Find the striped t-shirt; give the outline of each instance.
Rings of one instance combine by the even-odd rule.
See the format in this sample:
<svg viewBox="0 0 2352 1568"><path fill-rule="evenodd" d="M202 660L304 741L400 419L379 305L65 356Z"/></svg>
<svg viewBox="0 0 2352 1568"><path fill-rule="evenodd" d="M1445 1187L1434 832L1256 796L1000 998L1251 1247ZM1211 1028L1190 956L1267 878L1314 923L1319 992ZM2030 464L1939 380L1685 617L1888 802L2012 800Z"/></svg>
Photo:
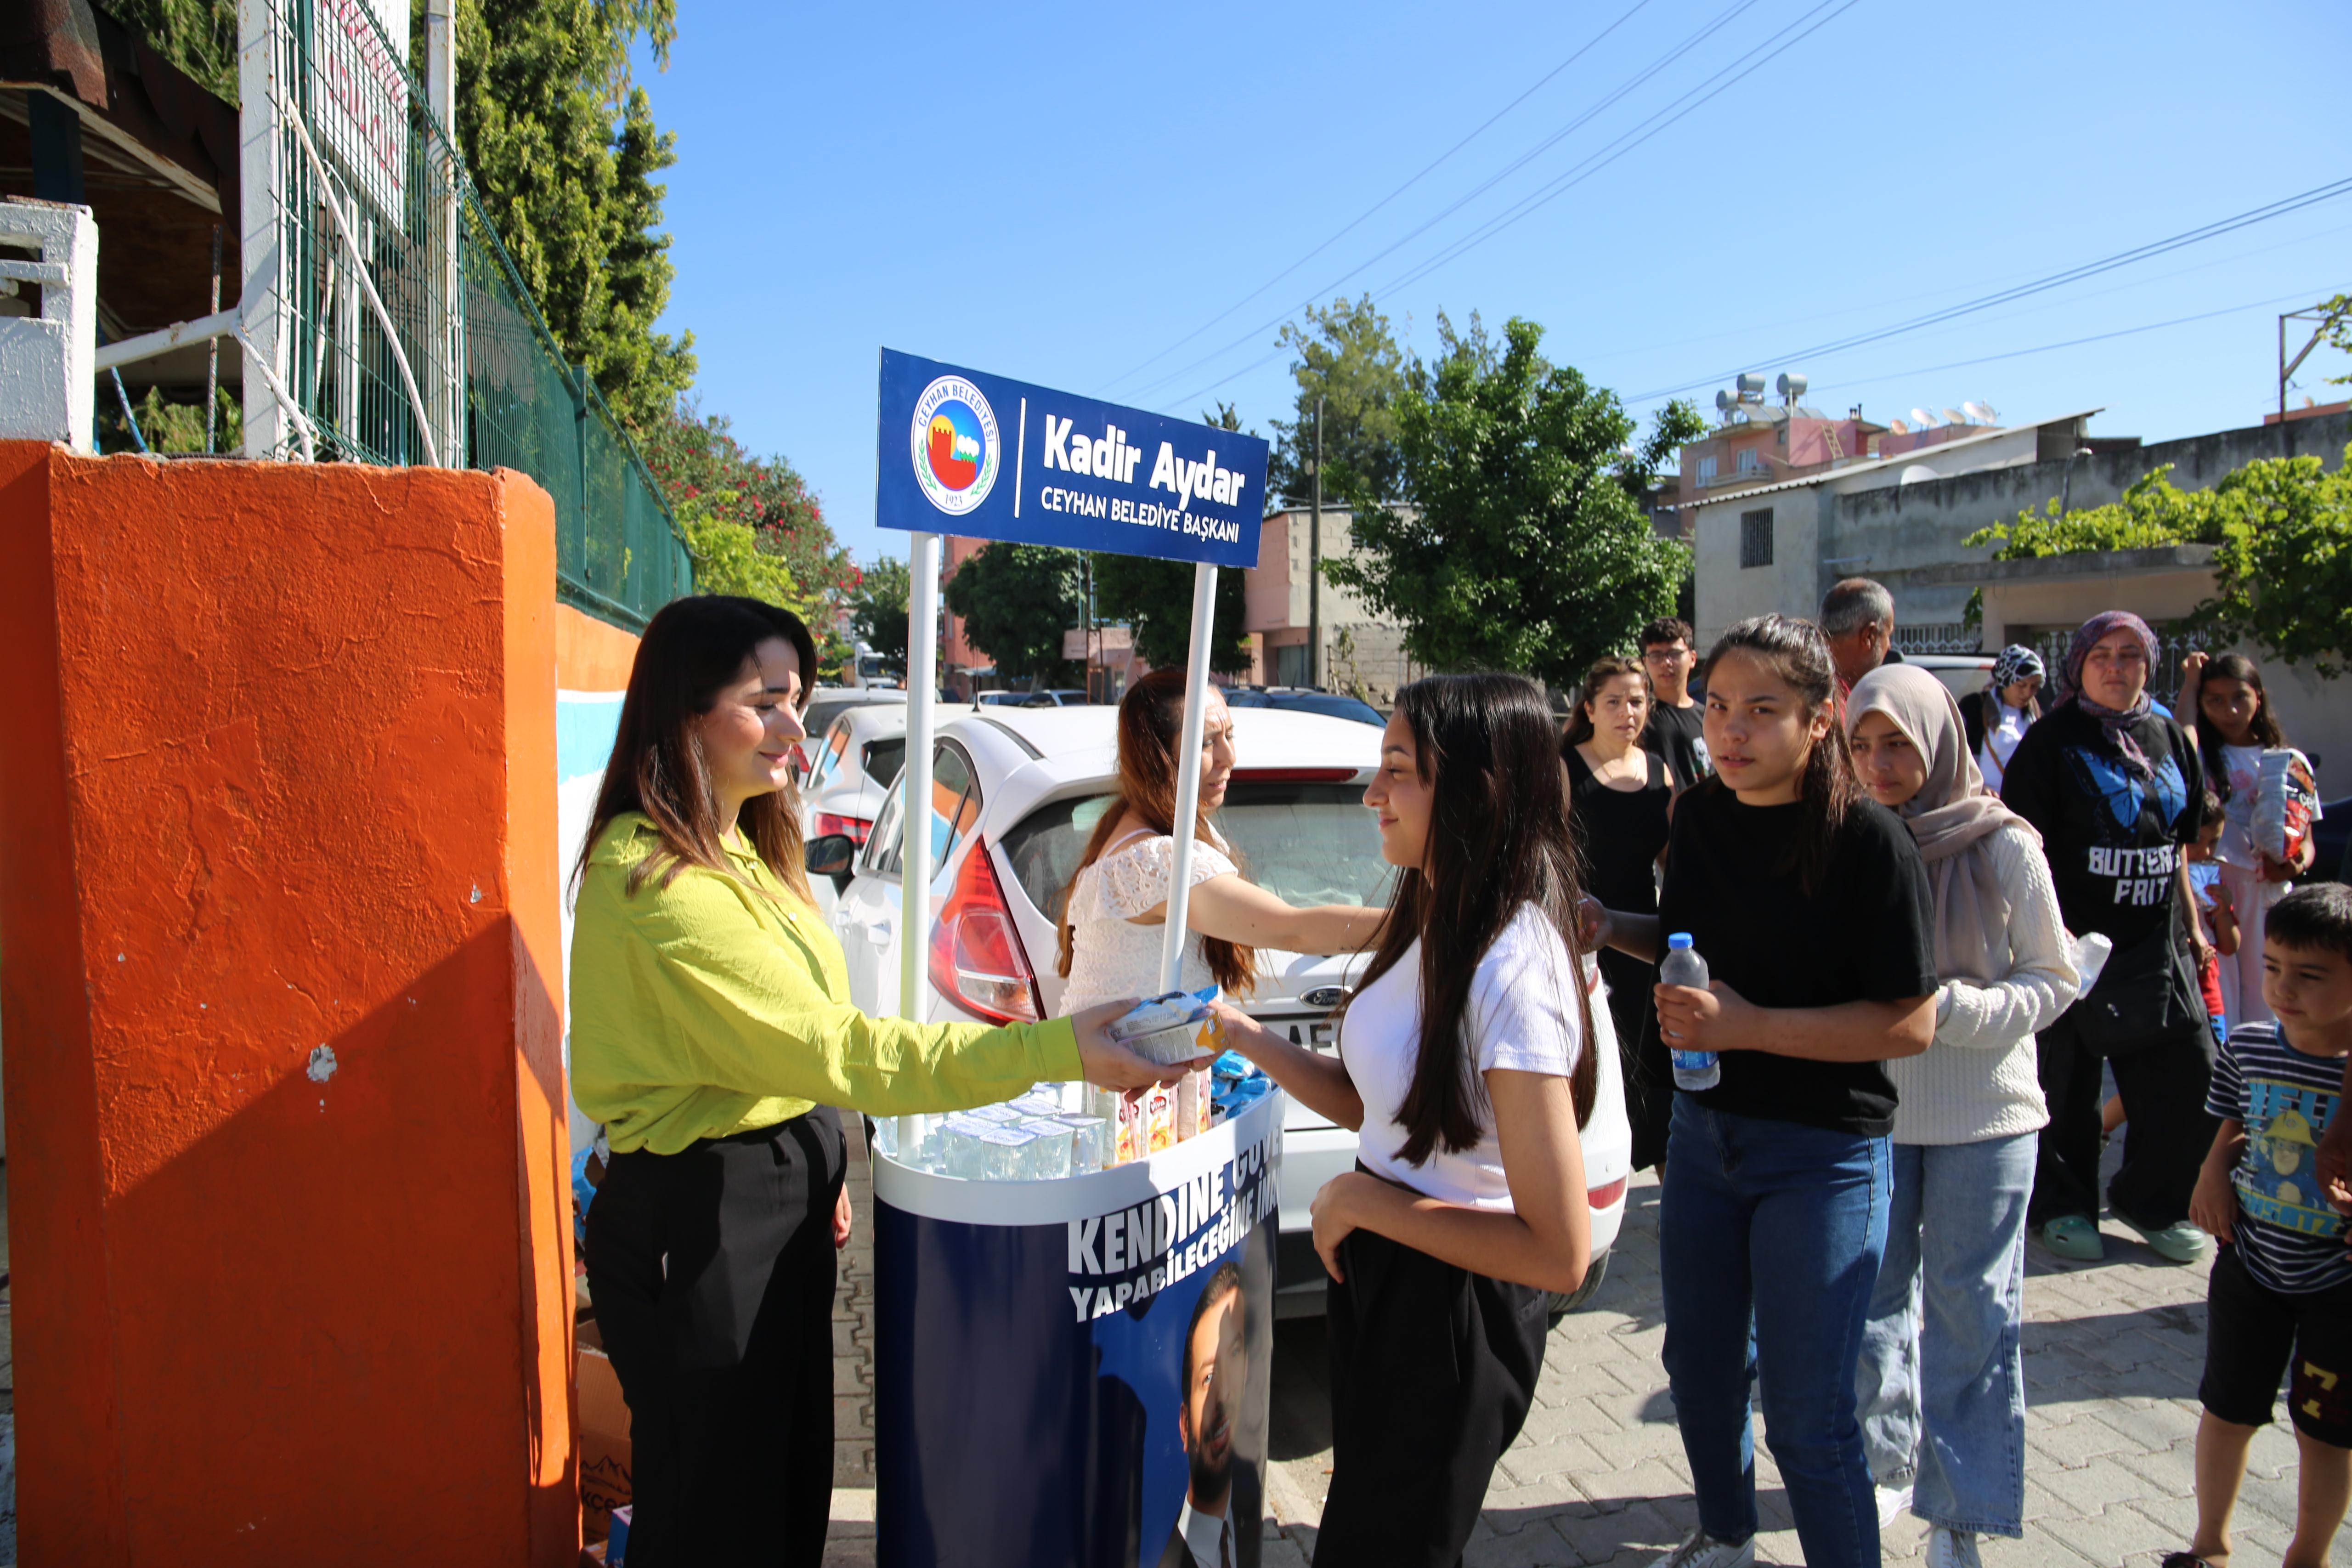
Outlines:
<svg viewBox="0 0 2352 1568"><path fill-rule="evenodd" d="M2352 1257L2346 1254L2347 1222L2318 1192L2315 1171L2317 1145L2338 1105L2346 1058L2306 1055L2289 1047L2273 1022L2258 1022L2236 1026L2217 1056L2206 1106L2210 1114L2242 1122L2247 1142L2232 1179L2241 1213L2234 1237L2241 1259L2258 1282L2284 1293L2316 1292L2352 1279Z"/></svg>

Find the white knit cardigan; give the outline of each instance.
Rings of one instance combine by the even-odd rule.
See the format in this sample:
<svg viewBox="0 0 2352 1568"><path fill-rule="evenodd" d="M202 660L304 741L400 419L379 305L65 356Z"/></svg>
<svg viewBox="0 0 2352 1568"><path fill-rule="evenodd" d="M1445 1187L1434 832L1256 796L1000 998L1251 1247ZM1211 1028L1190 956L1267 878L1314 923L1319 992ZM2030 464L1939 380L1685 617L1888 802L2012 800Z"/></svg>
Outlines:
<svg viewBox="0 0 2352 1568"><path fill-rule="evenodd" d="M2008 906L2009 973L1996 983L1948 979L1937 989L1936 1035L1927 1052L1885 1063L1899 1097L1892 1138L1901 1144L1954 1144L1974 1142L2033 1131L2048 1122L2047 1108L2038 1079L2034 1034L2051 1025L2074 1000L2081 988L2073 943L2062 923L2053 877L2040 847L2030 833L2010 823L1985 840Z"/></svg>

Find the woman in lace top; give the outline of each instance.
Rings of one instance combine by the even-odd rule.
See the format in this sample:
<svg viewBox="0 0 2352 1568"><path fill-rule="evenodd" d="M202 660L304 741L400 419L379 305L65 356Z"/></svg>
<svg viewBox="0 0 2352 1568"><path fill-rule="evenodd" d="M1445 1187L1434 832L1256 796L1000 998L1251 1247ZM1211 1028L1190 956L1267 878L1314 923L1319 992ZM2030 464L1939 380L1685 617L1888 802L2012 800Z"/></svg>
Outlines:
<svg viewBox="0 0 2352 1568"><path fill-rule="evenodd" d="M1159 993L1166 906L1173 871L1177 761L1186 676L1181 668L1154 669L1129 688L1118 713L1118 795L1093 833L1064 900L1057 970L1067 981L1061 1010ZM1232 849L1207 821L1223 801L1235 762L1232 718L1223 697L1211 686L1204 718L1198 819L1190 871L1189 929L1180 985L1192 991L1214 982L1229 995L1245 994L1255 982L1255 948L1321 953L1360 951L1375 943L1387 910L1339 904L1298 909L1244 879Z"/></svg>

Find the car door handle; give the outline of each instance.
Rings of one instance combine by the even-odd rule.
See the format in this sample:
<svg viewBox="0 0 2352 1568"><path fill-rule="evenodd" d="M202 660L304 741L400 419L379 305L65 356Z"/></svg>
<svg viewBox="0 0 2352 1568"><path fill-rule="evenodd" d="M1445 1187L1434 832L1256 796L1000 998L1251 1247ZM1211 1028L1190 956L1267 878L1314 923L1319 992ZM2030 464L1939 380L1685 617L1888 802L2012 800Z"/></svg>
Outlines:
<svg viewBox="0 0 2352 1568"><path fill-rule="evenodd" d="M891 923L887 918L856 922L858 929L870 940L878 943L887 943L891 934Z"/></svg>

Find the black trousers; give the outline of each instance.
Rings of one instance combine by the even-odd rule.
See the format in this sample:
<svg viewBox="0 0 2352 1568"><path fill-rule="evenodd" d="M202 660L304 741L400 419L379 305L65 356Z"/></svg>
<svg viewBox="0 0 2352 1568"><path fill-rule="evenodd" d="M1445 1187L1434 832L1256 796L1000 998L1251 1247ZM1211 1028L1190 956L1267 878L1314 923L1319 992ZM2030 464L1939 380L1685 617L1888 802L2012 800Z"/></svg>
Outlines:
<svg viewBox="0 0 2352 1568"><path fill-rule="evenodd" d="M843 1134L835 1111L822 1108L771 1128L699 1142L673 1156L639 1152L615 1156L589 1211L587 1265L598 1326L632 1415L632 1496L631 1568L748 1564L817 1568L823 1558L833 1488L834 1422L831 1311L837 1274L830 1223L845 1172Z"/></svg>
<svg viewBox="0 0 2352 1568"><path fill-rule="evenodd" d="M1632 1138L1631 1168L1638 1171L1661 1164L1666 1154L1675 1090L1670 1054L1649 1025L1658 966L1604 947L1596 957L1610 991L1609 1005L1619 1047L1622 1083Z"/></svg>
<svg viewBox="0 0 2352 1568"><path fill-rule="evenodd" d="M2106 1056L2083 1039L2070 1015L2037 1037L2039 1075L2051 1119L2041 1131L2034 1188L2028 1209L2031 1226L2072 1215L2095 1219L2100 1210L2101 1062L2111 1067L2127 1120L2122 1165L2107 1189L2107 1200L2118 1213L2150 1227L2168 1226L2188 1218L2189 1197L2218 1123L2204 1109L2211 1066L2211 1034L2206 1029Z"/></svg>
<svg viewBox="0 0 2352 1568"><path fill-rule="evenodd" d="M1328 1281L1334 1470L1315 1546L1316 1568L1452 1568L1460 1563L1497 1461L1517 1435L1532 1401L1548 1332L1548 1295L1542 1290L1478 1276L1376 1234L1359 1229L1341 1244L1344 1281Z"/></svg>

